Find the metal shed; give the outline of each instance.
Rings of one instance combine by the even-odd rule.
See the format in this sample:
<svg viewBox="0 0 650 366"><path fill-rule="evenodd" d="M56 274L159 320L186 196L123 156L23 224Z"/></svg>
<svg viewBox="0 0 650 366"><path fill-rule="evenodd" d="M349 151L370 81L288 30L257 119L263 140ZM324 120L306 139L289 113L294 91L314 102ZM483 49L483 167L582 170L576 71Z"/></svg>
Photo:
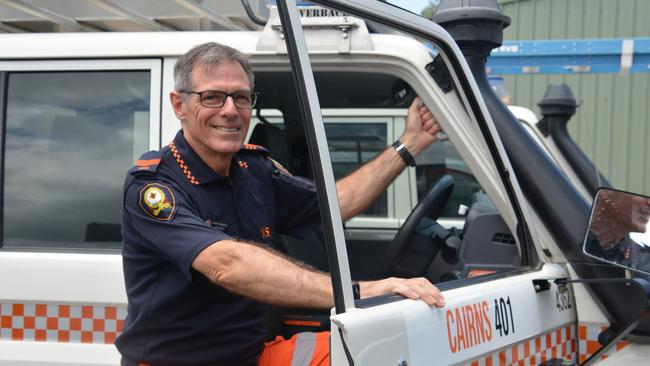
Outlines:
<svg viewBox="0 0 650 366"><path fill-rule="evenodd" d="M537 105L549 84L567 83L572 89L577 101L583 101L569 125L569 131L586 153L616 188L650 194L650 149L647 145L650 140L650 71L633 73L593 73L577 69L575 73L555 74L529 74L503 75L508 86L514 104L528 107L539 114ZM499 0L503 13L511 17L513 22L505 31L503 40L533 40L638 38L650 36L650 23L646 20L650 12L650 1L644 0Z"/></svg>

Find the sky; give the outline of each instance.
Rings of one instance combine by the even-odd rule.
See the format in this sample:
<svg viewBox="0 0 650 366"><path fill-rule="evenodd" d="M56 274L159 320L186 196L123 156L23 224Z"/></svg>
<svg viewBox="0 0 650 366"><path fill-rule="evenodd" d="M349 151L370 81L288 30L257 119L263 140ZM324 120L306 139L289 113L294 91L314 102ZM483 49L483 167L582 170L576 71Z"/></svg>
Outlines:
<svg viewBox="0 0 650 366"><path fill-rule="evenodd" d="M405 9L415 13L420 14L421 10L425 8L429 4L430 0L388 0L388 2Z"/></svg>

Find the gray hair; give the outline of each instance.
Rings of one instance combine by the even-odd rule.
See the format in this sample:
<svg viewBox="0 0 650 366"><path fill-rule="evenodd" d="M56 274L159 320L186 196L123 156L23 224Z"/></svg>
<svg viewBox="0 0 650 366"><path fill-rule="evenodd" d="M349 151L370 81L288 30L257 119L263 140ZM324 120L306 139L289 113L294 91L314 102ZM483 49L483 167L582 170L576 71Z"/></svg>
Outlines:
<svg viewBox="0 0 650 366"><path fill-rule="evenodd" d="M209 42L194 47L178 59L175 65L174 70L175 89L178 91L185 90L192 90L192 85L191 74L194 68L198 65L208 67L230 62L236 62L240 64L248 77L251 89L253 89L254 83L254 75L250 64L247 58L239 51L231 47L213 42Z"/></svg>

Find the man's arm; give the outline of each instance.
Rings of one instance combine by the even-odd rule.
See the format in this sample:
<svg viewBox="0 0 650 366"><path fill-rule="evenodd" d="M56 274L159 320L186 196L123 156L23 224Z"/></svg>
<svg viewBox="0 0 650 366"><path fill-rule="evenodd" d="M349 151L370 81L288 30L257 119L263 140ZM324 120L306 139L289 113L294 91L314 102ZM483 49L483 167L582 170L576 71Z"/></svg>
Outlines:
<svg viewBox="0 0 650 366"><path fill-rule="evenodd" d="M362 166L351 174L339 180L336 185L342 218L344 222L361 213L370 206L395 178L401 173L406 166L405 162L392 147L388 147L375 158ZM409 108L405 130L399 139L413 156L416 156L429 145L436 140L435 135L441 128L426 106L418 107L420 98L416 98Z"/></svg>
<svg viewBox="0 0 650 366"><path fill-rule="evenodd" d="M193 261L192 267L204 275L214 283L234 293L274 305L293 307L330 308L334 306L331 280L329 275L307 269L266 249L250 243L223 240L207 246ZM444 306L444 300L439 290L424 278L405 279L390 278L382 280L360 283L362 297L367 297L385 294L400 294L411 299L421 299L430 306Z"/></svg>

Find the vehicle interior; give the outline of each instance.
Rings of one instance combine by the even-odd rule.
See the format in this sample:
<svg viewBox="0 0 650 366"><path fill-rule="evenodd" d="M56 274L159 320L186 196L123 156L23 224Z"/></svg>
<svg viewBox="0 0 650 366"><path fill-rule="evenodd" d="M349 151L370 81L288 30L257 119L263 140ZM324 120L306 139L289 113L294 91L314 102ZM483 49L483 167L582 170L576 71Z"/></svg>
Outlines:
<svg viewBox="0 0 650 366"><path fill-rule="evenodd" d="M521 269L521 262L515 240L493 204L455 151L449 140L436 142L419 157L415 175L417 183L417 204L388 241L372 234L372 229L364 230L365 235L349 235L351 230L346 230L346 242L353 281L385 278L390 276L409 277L424 276L436 284ZM254 114L259 122L253 128L248 142L264 146L270 150L271 156L295 175L313 178L300 110L291 74L287 72L256 72L255 89L261 93L261 100ZM416 96L412 88L398 77L388 74L336 71L314 72L321 109L399 109L406 110ZM382 129L363 129L353 124L338 132L325 121L326 131L335 178L340 178L348 174L391 144ZM329 272L327 253L322 236L317 228L303 239L280 235L274 238L274 248L323 272ZM268 323L271 338L278 333L288 336L301 331L312 331L329 328L328 311L318 312L302 309L277 309L273 308ZM381 216L389 199L385 194L362 215ZM265 110L280 110L282 123L270 122L264 115ZM460 224L443 226L436 221L442 216L455 216ZM396 192L391 199L399 200L409 198L408 192ZM426 158L427 154L443 154L442 158Z"/></svg>

